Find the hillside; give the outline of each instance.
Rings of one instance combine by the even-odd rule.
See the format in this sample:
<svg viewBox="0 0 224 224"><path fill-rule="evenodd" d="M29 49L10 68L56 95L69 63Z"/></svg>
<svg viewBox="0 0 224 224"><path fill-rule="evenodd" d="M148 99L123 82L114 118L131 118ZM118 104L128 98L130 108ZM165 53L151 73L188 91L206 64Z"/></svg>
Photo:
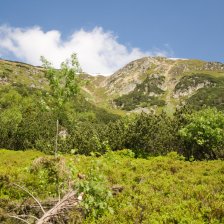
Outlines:
<svg viewBox="0 0 224 224"><path fill-rule="evenodd" d="M160 57L146 57L141 59L131 62L110 76L91 76L87 74L82 75L83 79L90 81L83 87L83 94L86 100L96 106L107 110L113 113L120 113L123 111L137 111L154 112L163 109L172 114L177 107L187 104L192 105L196 107L200 107L204 105L215 106L223 110L224 106L224 64L217 62L207 62L199 60L177 59L172 59ZM10 85L15 86L22 85L32 89L37 89L48 90L48 85L43 75L43 69L40 67L36 67L23 63L0 60L0 85Z"/></svg>
<svg viewBox="0 0 224 224"><path fill-rule="evenodd" d="M89 90L92 91L96 98L98 97L97 92L101 91L105 95L104 99L106 99L110 106L121 110L132 111L155 111L163 109L172 113L176 107L186 104L190 104L196 106L209 105L224 108L224 97L223 93L224 87L224 64L217 62L207 62L199 60L177 59L171 59L159 57L146 57L132 62L128 64L123 68L108 77L95 78L95 92L92 86Z"/></svg>
<svg viewBox="0 0 224 224"><path fill-rule="evenodd" d="M87 74L79 75L85 81L80 94L70 96L65 103L58 105L58 94L55 101L51 99L54 93L45 76L43 68L22 63L0 60L0 223L45 223L41 217L47 217L53 223L194 223L223 223L224 212L223 203L224 120L223 106L224 72L224 65L220 63L212 63L195 60L175 60L157 57L140 59L130 63L110 77L98 76L94 77ZM144 111L148 113L121 116L133 111ZM195 107L182 107L171 116L175 109L185 104ZM204 104L218 108L201 108ZM61 74L59 70L53 70L54 74ZM62 83L66 82L63 73ZM168 113L156 113L164 110ZM53 208L54 214L48 213Z"/></svg>
<svg viewBox="0 0 224 224"><path fill-rule="evenodd" d="M49 91L49 85L47 80L44 75L44 71L42 67L34 66L25 63L13 61L9 61L0 59L0 100L3 96L1 95L11 90L15 90L22 96L30 96L35 98L40 101L40 95L45 94ZM113 114L109 111L101 107L96 106L94 102L88 93L89 91L84 86L79 98L74 106L77 111L81 113L85 112L94 113L96 117L96 120L106 122L116 119L118 116ZM92 77L87 74L81 74L81 77L86 80Z"/></svg>

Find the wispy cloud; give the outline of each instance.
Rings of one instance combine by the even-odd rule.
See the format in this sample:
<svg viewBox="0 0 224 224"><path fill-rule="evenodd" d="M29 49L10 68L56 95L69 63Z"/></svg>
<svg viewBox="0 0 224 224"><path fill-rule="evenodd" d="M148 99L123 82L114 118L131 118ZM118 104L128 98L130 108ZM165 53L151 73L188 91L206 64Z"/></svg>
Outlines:
<svg viewBox="0 0 224 224"><path fill-rule="evenodd" d="M118 42L118 38L111 32L105 31L100 27L96 27L89 31L82 29L76 31L66 40L62 39L60 31L56 30L52 30L45 32L39 27L33 27L25 29L12 27L2 25L4 26L0 26L0 52L1 58L8 53L13 54L17 59L35 65L40 65L40 56L42 55L52 62L55 67L59 67L60 63L70 56L74 52L76 52L83 71L92 74L100 73L103 74L111 74L129 62L136 59L146 56L169 56L169 52L165 50L155 49L151 51L143 51L138 48L130 48Z"/></svg>

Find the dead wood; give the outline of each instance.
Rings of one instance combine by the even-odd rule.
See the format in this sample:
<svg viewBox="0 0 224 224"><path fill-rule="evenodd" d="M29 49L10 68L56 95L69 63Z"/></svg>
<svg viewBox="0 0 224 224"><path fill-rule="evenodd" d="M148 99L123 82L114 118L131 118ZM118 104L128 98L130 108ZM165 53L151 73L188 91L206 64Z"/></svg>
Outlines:
<svg viewBox="0 0 224 224"><path fill-rule="evenodd" d="M78 195L76 191L72 190L66 194L65 194L63 198L56 203L50 210L46 211L44 209L42 205L38 199L26 189L23 187L17 184L12 184L15 186L21 189L30 195L36 202L42 211L43 212L43 216L40 218L34 217L36 216L26 215L9 215L9 217L14 218L18 220L22 221L29 224L29 222L23 218L28 217L30 217L36 219L36 224L46 224L50 222L54 217L54 220L57 216L62 215L68 210L73 208L79 205L80 201L82 201L83 197L83 193L81 193Z"/></svg>
<svg viewBox="0 0 224 224"><path fill-rule="evenodd" d="M60 200L62 201L58 201L56 205L44 214L36 223L37 224L44 224L48 223L49 220L61 213L65 210L70 209L77 206L82 200L83 196L83 193L82 193L78 196L77 197L77 192L73 191L72 191L68 193Z"/></svg>

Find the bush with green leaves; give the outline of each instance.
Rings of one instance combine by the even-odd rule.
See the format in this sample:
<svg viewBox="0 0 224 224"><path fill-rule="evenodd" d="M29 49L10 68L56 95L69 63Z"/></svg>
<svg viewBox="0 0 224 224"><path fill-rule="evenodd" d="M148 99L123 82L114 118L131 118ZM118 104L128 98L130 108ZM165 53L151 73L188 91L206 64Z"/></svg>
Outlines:
<svg viewBox="0 0 224 224"><path fill-rule="evenodd" d="M148 159L134 158L133 152L129 150L122 150L120 151L111 151L101 156L67 155L61 158L70 171L69 176L73 173L74 188L85 192L84 200L80 207L69 214L64 221L66 223L120 223L207 223L215 224L224 222L224 206L223 202L224 188L224 175L223 161L219 160L207 161L187 161L175 152L169 153L165 156L149 157ZM13 187L9 184L14 182L22 185L28 189L33 195L40 199L42 203L52 201L53 194L49 192L54 189L55 183L54 179L49 176L59 169L54 165L58 163L53 156L47 156L42 153L35 151L26 151L0 150L0 223L15 223L15 220L8 219L8 213L24 214L24 208L27 208L32 215L37 207L27 194L17 188ZM38 172L31 172L30 167L33 167L40 156L41 158L41 166L36 166ZM118 186L122 190L111 196L111 190ZM78 173L83 175L85 179L77 179ZM44 185L44 188L38 186ZM44 171L44 175L40 174Z"/></svg>
<svg viewBox="0 0 224 224"><path fill-rule="evenodd" d="M83 192L84 193L84 197L82 203L81 201L81 206L83 209L85 216L89 218L90 219L96 219L102 216L106 212L110 211L109 212L113 213L112 209L109 205L109 201L112 197L112 192L109 188L108 183L106 176L102 173L100 169L101 165L102 165L100 160L93 160L92 163L88 169L88 170L84 179L78 181L75 185L75 189L77 189L79 193Z"/></svg>
<svg viewBox="0 0 224 224"><path fill-rule="evenodd" d="M186 142L187 146L187 150L186 155L187 153L188 158L192 156L197 159L215 159L221 157L223 157L224 153L224 113L219 111L215 108L209 108L198 111L186 116L187 124L179 130L180 137Z"/></svg>
<svg viewBox="0 0 224 224"><path fill-rule="evenodd" d="M135 122L131 122L128 128L126 139L125 147L133 150L138 156L159 155L164 155L171 151L176 150L176 139L175 130L172 119L164 113L158 115L144 114L144 113L139 116L138 115L134 121Z"/></svg>

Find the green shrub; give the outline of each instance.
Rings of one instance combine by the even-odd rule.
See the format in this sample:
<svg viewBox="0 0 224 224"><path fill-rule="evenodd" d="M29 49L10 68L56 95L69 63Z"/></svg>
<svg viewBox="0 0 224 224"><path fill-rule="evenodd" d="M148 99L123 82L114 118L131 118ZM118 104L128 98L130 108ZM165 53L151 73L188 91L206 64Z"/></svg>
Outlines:
<svg viewBox="0 0 224 224"><path fill-rule="evenodd" d="M176 153L172 152L165 156L151 157L147 159L133 158L133 154L128 150L122 151L108 152L104 155L99 157L84 156L79 155L73 156L65 156L61 158L72 173L75 181L75 186L81 191L86 191L86 197L80 208L75 210L68 216L70 221L74 220L79 223L193 223L223 223L224 219L224 207L223 203L224 187L224 176L223 161L219 160L211 161L186 161ZM43 176L43 178L38 178L41 170L48 170L48 165L56 160L52 157L46 156L42 153L34 151L16 151L0 150L0 177L7 175L9 181L19 183L31 191L35 196L44 201L52 200L53 194L49 194L49 189L53 189L54 183L48 174ZM1 211L0 219L10 223L6 213L14 211L18 214L23 214L24 210L20 206L23 201L23 206L30 206L32 202L27 194L18 189L1 182L0 189L0 199ZM85 178L78 183L77 173L85 174ZM111 197L111 188L120 187L121 191L115 192ZM38 157L41 157L41 166L35 166ZM37 172L30 172L30 167L37 167ZM45 189L39 187L45 178ZM32 208L29 212L33 213ZM57 168L53 165L54 170Z"/></svg>
<svg viewBox="0 0 224 224"><path fill-rule="evenodd" d="M202 159L206 158L211 159L215 159L222 155L223 155L224 130L224 114L215 108L209 108L202 110L198 111L186 117L188 123L184 127L180 129L179 133L181 137L185 140L188 145L188 157L192 156L198 159Z"/></svg>

